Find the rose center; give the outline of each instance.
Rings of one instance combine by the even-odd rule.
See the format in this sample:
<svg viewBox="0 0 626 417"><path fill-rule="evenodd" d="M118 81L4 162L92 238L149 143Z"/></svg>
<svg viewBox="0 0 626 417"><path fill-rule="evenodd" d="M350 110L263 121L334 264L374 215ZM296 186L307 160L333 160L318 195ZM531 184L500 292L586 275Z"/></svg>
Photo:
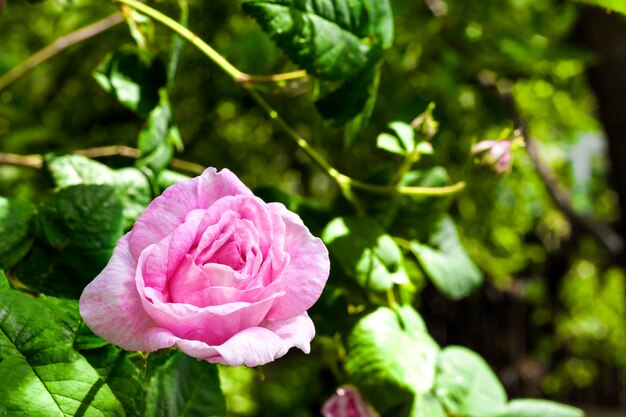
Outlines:
<svg viewBox="0 0 626 417"><path fill-rule="evenodd" d="M207 263L213 263L225 265L231 267L235 271L241 271L246 261L246 255L242 251L238 242L231 236L227 242L222 247L218 249L208 261Z"/></svg>

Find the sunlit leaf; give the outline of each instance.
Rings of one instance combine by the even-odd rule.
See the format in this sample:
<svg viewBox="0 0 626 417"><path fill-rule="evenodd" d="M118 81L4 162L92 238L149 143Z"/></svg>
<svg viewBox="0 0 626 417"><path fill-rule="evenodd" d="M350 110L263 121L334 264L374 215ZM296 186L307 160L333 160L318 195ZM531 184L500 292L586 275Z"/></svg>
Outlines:
<svg viewBox="0 0 626 417"><path fill-rule="evenodd" d="M153 172L159 172L169 165L174 154L174 148L176 147L182 150L182 142L178 129L173 123L171 110L167 93L162 89L160 102L150 113L146 123L139 135L138 143L138 147L140 154L138 164L148 166Z"/></svg>
<svg viewBox="0 0 626 417"><path fill-rule="evenodd" d="M330 251L338 260L349 275L353 276L357 283L363 287L376 291L384 291L392 287L396 283L404 283L409 281L404 268L404 262L402 253L394 241L373 219L365 217L344 217L335 219L329 223L322 233L322 238L328 246Z"/></svg>
<svg viewBox="0 0 626 417"><path fill-rule="evenodd" d="M136 416L144 416L145 402L144 382L142 372L139 361L135 362L131 360L131 356L139 356L139 353L126 351L105 342L103 346L93 348L95 343L89 346L90 350L85 351L86 346L84 335L81 353L98 373L113 393L123 406L127 417ZM96 340L95 335L92 342Z"/></svg>
<svg viewBox="0 0 626 417"><path fill-rule="evenodd" d="M437 367L437 374L435 390L436 395L445 407L449 414L456 416L477 417L483 417L496 416L503 408L507 399L504 389L496 376L484 360L476 353L466 348L455 346L451 346L444 349L440 355Z"/></svg>
<svg viewBox="0 0 626 417"><path fill-rule="evenodd" d="M585 414L579 409L567 405L545 400L523 399L511 401L505 408L505 412L499 413L497 417L543 417L547 416L554 417L584 417Z"/></svg>
<svg viewBox="0 0 626 417"><path fill-rule="evenodd" d="M622 0L574 0L576 1L604 8L613 11L621 13L626 15L626 3Z"/></svg>
<svg viewBox="0 0 626 417"><path fill-rule="evenodd" d="M71 416L79 415L90 416L125 416L123 406L106 383L84 357L73 349L74 334L81 323L76 302L45 297L35 299L10 289L0 288L0 377L2 381L0 385L0 415L22 415L32 417Z"/></svg>
<svg viewBox="0 0 626 417"><path fill-rule="evenodd" d="M420 317L410 306L404 306L395 311L388 308L381 307L361 319L350 333L347 343L348 353L345 366L351 381L359 387L378 411L382 412L404 403L410 404L416 394L427 393L434 384L436 360L439 349L436 343L430 338Z"/></svg>
<svg viewBox="0 0 626 417"><path fill-rule="evenodd" d="M411 242L411 250L419 261L421 266L438 290L451 299L459 299L468 295L482 283L483 277L481 272L467 254L461 243L454 222L446 216L438 224L427 245L416 241Z"/></svg>
<svg viewBox="0 0 626 417"><path fill-rule="evenodd" d="M129 228L152 200L152 190L147 177L139 170L131 167L114 170L96 161L79 155L60 155L48 154L45 159L46 165L58 187L65 188L73 185L84 184L105 184L113 186L117 191L123 203L123 214L125 222L125 228Z"/></svg>

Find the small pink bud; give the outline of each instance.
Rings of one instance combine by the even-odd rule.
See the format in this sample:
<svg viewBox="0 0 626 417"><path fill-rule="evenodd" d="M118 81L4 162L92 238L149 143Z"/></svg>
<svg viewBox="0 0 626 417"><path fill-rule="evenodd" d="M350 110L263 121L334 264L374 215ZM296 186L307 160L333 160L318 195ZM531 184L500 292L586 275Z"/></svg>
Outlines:
<svg viewBox="0 0 626 417"><path fill-rule="evenodd" d="M475 156L482 155L480 162L481 164L491 166L494 171L499 174L510 171L512 166L512 153L518 148L524 146L524 142L522 137L516 135L513 139L501 140L484 140L474 145L471 150L471 154Z"/></svg>
<svg viewBox="0 0 626 417"><path fill-rule="evenodd" d="M322 413L324 417L379 417L378 413L377 413L355 387L345 385L339 388L338 388L335 394L328 400L327 400L322 409Z"/></svg>

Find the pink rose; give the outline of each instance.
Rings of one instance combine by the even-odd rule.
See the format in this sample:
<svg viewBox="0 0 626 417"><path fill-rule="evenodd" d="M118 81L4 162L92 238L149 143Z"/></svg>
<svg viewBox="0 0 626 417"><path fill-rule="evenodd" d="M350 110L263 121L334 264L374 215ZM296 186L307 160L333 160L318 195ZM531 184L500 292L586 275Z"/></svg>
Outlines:
<svg viewBox="0 0 626 417"><path fill-rule="evenodd" d="M80 314L93 333L125 349L151 351L174 346L189 355L200 359L234 366L245 365L251 367L264 364L282 356L294 345L308 354L315 329L306 311L319 299L329 273L328 251L320 240L311 235L298 216L278 203L267 204L258 198L230 171L210 168L198 177L175 184L154 200L136 222L132 230L120 239L107 266L85 289L80 300Z"/></svg>
<svg viewBox="0 0 626 417"><path fill-rule="evenodd" d="M322 409L322 413L324 417L378 417L378 415L367 401L356 388L349 386L341 386L336 392L324 405Z"/></svg>

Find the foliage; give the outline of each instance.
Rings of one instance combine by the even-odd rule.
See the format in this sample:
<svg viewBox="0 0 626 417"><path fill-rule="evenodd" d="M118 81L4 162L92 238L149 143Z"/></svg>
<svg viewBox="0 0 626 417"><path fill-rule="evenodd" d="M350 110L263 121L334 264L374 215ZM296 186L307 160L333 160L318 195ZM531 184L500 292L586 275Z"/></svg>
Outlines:
<svg viewBox="0 0 626 417"><path fill-rule="evenodd" d="M182 13L181 26L163 27L155 16L123 6L127 27L118 27L35 69L35 84L20 80L0 94L0 133L3 153L42 153L42 172L0 165L0 267L7 272L0 281L0 372L8 383L0 387L0 414L56 415L237 416L317 416L324 400L345 383L355 384L383 417L489 417L582 416L581 410L547 400L507 399L520 394L504 375L504 364L556 363L531 383L552 395L591 385L600 363L624 369L624 274L620 268L605 269L609 261L594 242L580 237L580 245L566 246L578 236L547 194L531 160L521 149L514 154L511 174L501 179L471 166L471 144L497 138L517 128L514 117L526 120L545 160L571 190L575 209L605 221L614 221L615 201L607 182L600 125L592 114L596 104L583 76L591 56L568 42L577 12L575 2L506 0L487 8L471 0L409 2L364 0L220 0L156 4L169 17ZM224 166L236 172L266 200L284 202L327 245L333 262L328 287L311 314L318 332L310 357L294 353L260 371L219 368L170 350L151 355L126 352L98 338L81 324L76 301L85 285L105 267L116 241L129 229L145 207L169 185L198 172L176 156L204 166ZM17 65L34 48L116 9L108 5L49 1L10 5L0 28L3 45L0 75ZM507 301L490 311L490 299L521 299L529 311L531 337L518 339L523 358L505 352L505 336L477 324L506 318L513 309ZM133 155L78 156L73 150L115 145L133 146ZM203 55L181 37L185 25L223 55ZM545 263L557 258L568 266L556 277ZM585 1L622 13L620 1ZM508 114L503 97L512 95L519 114ZM236 77L218 59L228 60L248 77ZM462 179L468 184L461 193L443 191ZM270 80L255 74L288 74L287 78Z"/></svg>

